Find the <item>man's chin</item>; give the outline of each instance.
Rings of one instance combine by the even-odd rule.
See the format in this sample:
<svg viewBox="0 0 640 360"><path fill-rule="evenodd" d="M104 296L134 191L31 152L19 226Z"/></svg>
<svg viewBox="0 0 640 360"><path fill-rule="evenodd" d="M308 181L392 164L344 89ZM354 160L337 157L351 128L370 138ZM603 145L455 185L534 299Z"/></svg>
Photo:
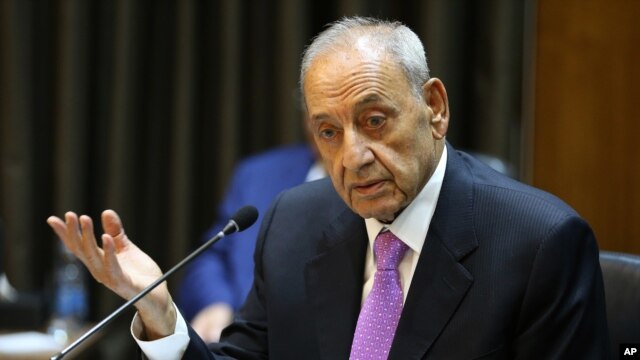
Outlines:
<svg viewBox="0 0 640 360"><path fill-rule="evenodd" d="M355 206L353 210L357 213L363 218L367 219L370 218L374 218L384 223L388 223L393 221L397 212L397 207L379 207L368 206L365 204L360 204L357 206Z"/></svg>

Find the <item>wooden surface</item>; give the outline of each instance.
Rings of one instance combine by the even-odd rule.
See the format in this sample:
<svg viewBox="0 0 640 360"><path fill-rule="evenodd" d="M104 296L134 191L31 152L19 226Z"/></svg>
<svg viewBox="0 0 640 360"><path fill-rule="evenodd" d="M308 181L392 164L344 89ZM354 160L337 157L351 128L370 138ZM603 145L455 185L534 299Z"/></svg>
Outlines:
<svg viewBox="0 0 640 360"><path fill-rule="evenodd" d="M87 325L72 334L72 338L64 346L60 345L55 349L52 350L51 339L39 339L36 337L30 337L34 343L30 344L21 344L19 352L14 349L8 350L0 347L0 360L36 360L49 359L89 330L94 325ZM71 360L74 359L80 360L94 358L95 355L87 350L92 346L101 338L101 334L95 334L66 355L62 358ZM31 332L27 331L12 332L0 330L0 335L23 335ZM46 334L38 332L33 332L41 336L46 336ZM44 343L37 343L42 340Z"/></svg>
<svg viewBox="0 0 640 360"><path fill-rule="evenodd" d="M594 228L601 249L640 253L640 0L538 0L537 5L537 17L534 44L535 48L533 144L531 170L533 184L559 196L580 212Z"/></svg>

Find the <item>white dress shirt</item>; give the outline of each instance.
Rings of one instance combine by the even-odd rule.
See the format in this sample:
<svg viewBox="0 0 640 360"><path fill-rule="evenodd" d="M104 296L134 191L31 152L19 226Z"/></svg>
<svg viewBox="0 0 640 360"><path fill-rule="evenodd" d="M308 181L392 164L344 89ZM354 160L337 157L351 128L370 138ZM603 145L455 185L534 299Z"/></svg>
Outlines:
<svg viewBox="0 0 640 360"><path fill-rule="evenodd" d="M405 243L409 248L398 267L403 295L405 301L417 265L418 259L424 244L431 220L435 210L445 172L447 159L447 150L446 145L440 160L432 176L414 200L409 204L391 224L385 224L373 218L365 219L369 242L365 262L362 304L372 288L376 266L373 251L373 245L376 237L381 230L385 228L389 230Z"/></svg>
<svg viewBox="0 0 640 360"><path fill-rule="evenodd" d="M365 262L362 304L372 288L376 264L372 249L375 238L380 231L385 228L391 231L410 248L401 261L398 267L403 294L406 299L415 270L438 199L444 177L447 160L447 149L445 145L444 150L436 169L427 183L414 200L391 224L384 224L373 218L365 219L369 242ZM143 326L136 313L132 322L131 329L132 335L144 354L151 360L172 360L181 358L189 342L188 329L185 321L176 308L177 318L174 334L161 339L150 341L140 340L143 333Z"/></svg>

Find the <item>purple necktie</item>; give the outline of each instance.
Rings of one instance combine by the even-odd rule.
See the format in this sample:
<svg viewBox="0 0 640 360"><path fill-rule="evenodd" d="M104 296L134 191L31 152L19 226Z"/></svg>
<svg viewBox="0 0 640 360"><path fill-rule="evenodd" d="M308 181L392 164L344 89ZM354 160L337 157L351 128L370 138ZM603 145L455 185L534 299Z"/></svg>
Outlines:
<svg viewBox="0 0 640 360"><path fill-rule="evenodd" d="M374 244L374 251L377 261L377 269L375 273L373 286L361 310L358 320L352 345L350 357L351 360L364 360L387 359L403 306L403 294L397 269L398 265L406 252L408 247L390 231L384 231L377 235Z"/></svg>

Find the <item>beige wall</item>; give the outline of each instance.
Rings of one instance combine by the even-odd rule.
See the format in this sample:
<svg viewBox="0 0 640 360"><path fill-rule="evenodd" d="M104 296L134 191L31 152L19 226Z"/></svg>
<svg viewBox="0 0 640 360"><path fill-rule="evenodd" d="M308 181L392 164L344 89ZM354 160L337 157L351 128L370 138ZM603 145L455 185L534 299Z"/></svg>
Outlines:
<svg viewBox="0 0 640 360"><path fill-rule="evenodd" d="M532 107L533 115L529 180L536 186L547 190L564 199L581 213L593 227L602 249L640 253L640 0L538 0L534 34Z"/></svg>

